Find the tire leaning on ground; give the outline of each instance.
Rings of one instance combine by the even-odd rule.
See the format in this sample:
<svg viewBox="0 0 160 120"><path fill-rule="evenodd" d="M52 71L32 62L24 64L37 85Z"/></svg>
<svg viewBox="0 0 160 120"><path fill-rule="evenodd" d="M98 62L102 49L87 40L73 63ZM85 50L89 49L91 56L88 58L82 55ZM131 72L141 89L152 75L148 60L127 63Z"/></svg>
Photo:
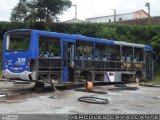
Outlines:
<svg viewBox="0 0 160 120"><path fill-rule="evenodd" d="M139 83L140 86L151 87L159 87L160 89L160 84L158 85L145 83Z"/></svg>
<svg viewBox="0 0 160 120"><path fill-rule="evenodd" d="M108 104L109 102L109 100L108 99L104 99L96 97L89 97L86 96L78 98L78 101L83 102L97 104Z"/></svg>

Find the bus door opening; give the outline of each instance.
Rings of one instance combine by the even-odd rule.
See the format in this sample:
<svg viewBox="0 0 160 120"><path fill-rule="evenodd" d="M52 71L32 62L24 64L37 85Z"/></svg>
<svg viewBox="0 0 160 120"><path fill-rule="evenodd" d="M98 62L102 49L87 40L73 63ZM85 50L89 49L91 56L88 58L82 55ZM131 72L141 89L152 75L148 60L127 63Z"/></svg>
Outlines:
<svg viewBox="0 0 160 120"><path fill-rule="evenodd" d="M152 54L154 53L150 52L146 52L146 77L149 81L150 80L153 78L153 59Z"/></svg>
<svg viewBox="0 0 160 120"><path fill-rule="evenodd" d="M74 82L74 55L75 47L74 43L70 42L63 42L63 81L66 82Z"/></svg>

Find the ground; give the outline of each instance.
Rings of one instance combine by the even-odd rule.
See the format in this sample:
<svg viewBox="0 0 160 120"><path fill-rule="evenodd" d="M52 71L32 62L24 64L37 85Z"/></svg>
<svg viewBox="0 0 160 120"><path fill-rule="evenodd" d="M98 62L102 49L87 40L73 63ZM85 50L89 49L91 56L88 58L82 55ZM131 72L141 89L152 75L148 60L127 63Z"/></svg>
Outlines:
<svg viewBox="0 0 160 120"><path fill-rule="evenodd" d="M16 82L2 81L1 79L0 84L0 113L9 113L18 114L16 113L34 114L38 113L38 114L42 113L51 114L57 113L64 114L79 114L77 113L88 114L90 113L95 114L97 113L102 114L111 114L109 113L116 114L131 114L129 113L138 114L159 114L160 112L160 87L147 87L141 86L137 83L127 84L127 86L136 87L138 87L138 90L116 90L114 85L95 86L94 89L100 91L107 92L107 94L102 94L83 92L73 90L75 89L67 90L59 90L56 92L52 91L49 86L46 85L44 90L38 90L38 91L33 89L34 83L26 84L14 83ZM109 104L94 104L81 102L77 100L78 98L83 96L93 96L101 98L105 98L109 100Z"/></svg>

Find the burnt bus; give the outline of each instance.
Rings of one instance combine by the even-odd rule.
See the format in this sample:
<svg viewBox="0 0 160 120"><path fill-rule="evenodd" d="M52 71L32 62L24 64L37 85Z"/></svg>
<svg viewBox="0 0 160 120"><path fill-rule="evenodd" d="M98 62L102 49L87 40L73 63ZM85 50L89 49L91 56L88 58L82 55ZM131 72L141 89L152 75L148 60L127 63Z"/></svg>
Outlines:
<svg viewBox="0 0 160 120"><path fill-rule="evenodd" d="M153 48L148 45L139 44L117 41L98 38L86 37L84 36L67 34L52 32L38 30L28 29L20 29L16 30L9 31L4 34L3 48L2 69L2 73L4 78L11 79L16 79L39 82L48 83L53 83L59 85L67 83L72 83L74 84L87 81L100 82L107 82L138 81L152 79L154 74L153 71Z"/></svg>

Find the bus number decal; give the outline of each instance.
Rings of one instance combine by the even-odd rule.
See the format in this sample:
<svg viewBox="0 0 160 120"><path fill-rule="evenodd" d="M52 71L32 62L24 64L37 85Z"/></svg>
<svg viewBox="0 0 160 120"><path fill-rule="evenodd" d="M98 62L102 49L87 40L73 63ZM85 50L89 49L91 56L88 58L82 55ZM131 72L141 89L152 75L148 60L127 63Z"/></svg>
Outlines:
<svg viewBox="0 0 160 120"><path fill-rule="evenodd" d="M14 60L7 60L7 65L13 65L12 62Z"/></svg>
<svg viewBox="0 0 160 120"><path fill-rule="evenodd" d="M18 60L14 63L17 65L25 65L26 58L18 58Z"/></svg>

